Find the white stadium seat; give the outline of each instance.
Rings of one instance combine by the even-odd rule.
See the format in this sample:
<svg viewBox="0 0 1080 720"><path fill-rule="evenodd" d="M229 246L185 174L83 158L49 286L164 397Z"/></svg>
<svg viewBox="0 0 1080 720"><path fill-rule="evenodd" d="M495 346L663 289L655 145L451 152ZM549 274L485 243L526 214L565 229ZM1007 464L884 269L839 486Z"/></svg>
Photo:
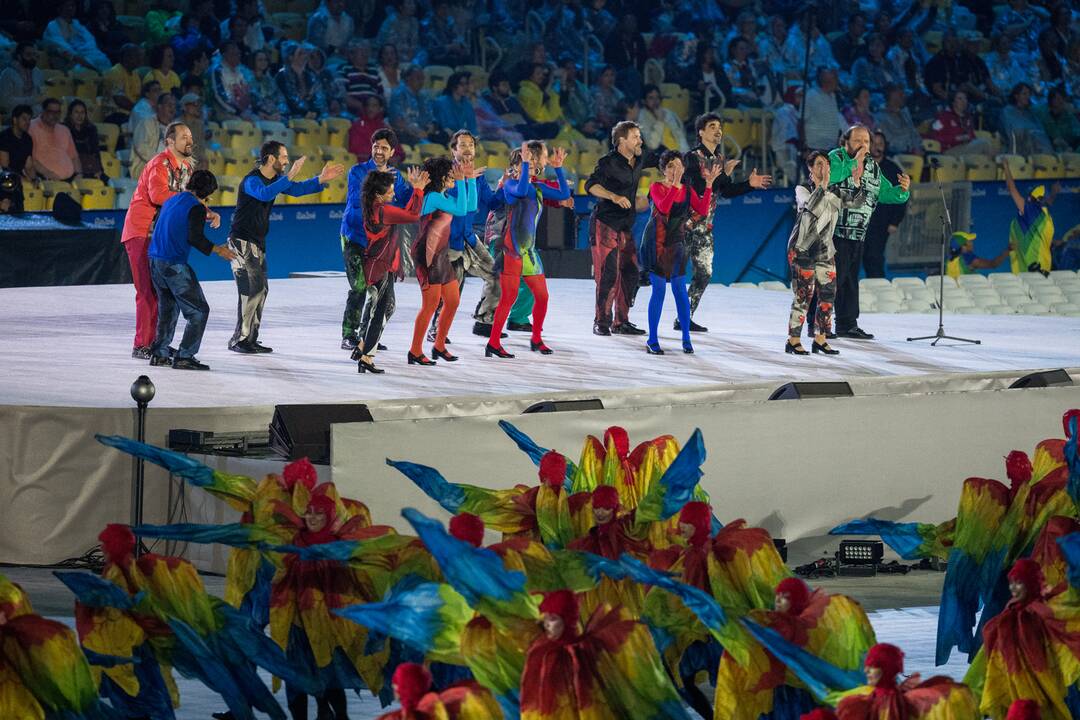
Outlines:
<svg viewBox="0 0 1080 720"><path fill-rule="evenodd" d="M1015 314L1015 310L1007 305L990 305L982 307L988 314L997 315L1008 315Z"/></svg>
<svg viewBox="0 0 1080 720"><path fill-rule="evenodd" d="M906 289L909 288L925 288L926 284L925 281L917 277L897 277L892 280L893 287Z"/></svg>
<svg viewBox="0 0 1080 720"><path fill-rule="evenodd" d="M734 288L755 289L759 289L757 284L750 282L735 282L728 287Z"/></svg>
<svg viewBox="0 0 1080 720"><path fill-rule="evenodd" d="M985 286L989 285L989 281L986 276L978 273L970 273L972 274L961 275L958 279L958 284L962 286Z"/></svg>
<svg viewBox="0 0 1080 720"><path fill-rule="evenodd" d="M1018 311L1019 313L1029 315L1044 315L1050 313L1048 306L1040 303L1029 302L1019 306Z"/></svg>
<svg viewBox="0 0 1080 720"><path fill-rule="evenodd" d="M1019 286L1023 284L1018 275L1008 272L1000 272L998 273L992 273L988 279L991 285L996 287L1007 286Z"/></svg>
<svg viewBox="0 0 1080 720"><path fill-rule="evenodd" d="M774 291L790 291L789 287L783 283L778 281L765 281L758 284L759 289Z"/></svg>

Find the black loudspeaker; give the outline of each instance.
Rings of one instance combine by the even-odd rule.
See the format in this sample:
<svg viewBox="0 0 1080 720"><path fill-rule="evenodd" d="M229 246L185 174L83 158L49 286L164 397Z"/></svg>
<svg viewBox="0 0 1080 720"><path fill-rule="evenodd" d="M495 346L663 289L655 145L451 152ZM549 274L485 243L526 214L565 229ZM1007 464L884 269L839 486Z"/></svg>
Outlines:
<svg viewBox="0 0 1080 720"><path fill-rule="evenodd" d="M768 399L773 400L804 399L834 397L852 397L853 393L848 383L842 382L795 382L786 384L776 389Z"/></svg>
<svg viewBox="0 0 1080 720"><path fill-rule="evenodd" d="M81 204L73 199L66 193L62 192L55 195L52 213L55 219L60 222L66 225L81 226L82 222L81 216L82 212Z"/></svg>
<svg viewBox="0 0 1080 720"><path fill-rule="evenodd" d="M537 247L547 249L566 249L574 246L574 210L567 208L545 207L536 229Z"/></svg>
<svg viewBox="0 0 1080 720"><path fill-rule="evenodd" d="M522 412L524 414L554 412L596 410L604 410L604 405L600 399L586 399L584 400L548 401L544 401L531 405Z"/></svg>
<svg viewBox="0 0 1080 720"><path fill-rule="evenodd" d="M269 427L270 445L272 450L286 459L294 460L306 457L316 464L327 464L330 458L330 428L333 423L372 422L373 418L367 406L363 404L341 404L337 405L279 405L275 407L274 415Z"/></svg>
<svg viewBox="0 0 1080 720"><path fill-rule="evenodd" d="M1072 385L1073 381L1069 374L1063 369L1052 370L1034 373L1021 377L1008 387L1009 389L1042 388L1056 386Z"/></svg>

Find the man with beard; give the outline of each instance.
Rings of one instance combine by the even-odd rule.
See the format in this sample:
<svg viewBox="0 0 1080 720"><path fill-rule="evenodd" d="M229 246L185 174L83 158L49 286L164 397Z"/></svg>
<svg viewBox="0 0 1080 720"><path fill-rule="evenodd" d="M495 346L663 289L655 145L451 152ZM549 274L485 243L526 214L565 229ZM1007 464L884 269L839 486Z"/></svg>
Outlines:
<svg viewBox="0 0 1080 720"><path fill-rule="evenodd" d="M306 162L306 156L301 156L285 174L285 169L289 164L289 154L284 144L270 140L261 146L258 165L246 176L239 189L237 202L229 233L229 245L238 257L233 262L233 270L238 290L238 311L237 326L228 346L230 350L243 354L270 353L273 349L258 343L258 333L268 288L265 252L271 209L278 194L283 193L293 196L301 196L320 192L327 184L344 173L344 165L328 162L318 176L301 182L294 181Z"/></svg>
<svg viewBox="0 0 1080 720"><path fill-rule="evenodd" d="M150 347L154 340L157 322L157 299L152 280L148 255L148 249L158 211L167 200L185 189L193 170L194 143L190 129L182 123L173 123L167 127L165 133L165 150L152 157L142 169L125 218L121 241L128 255L136 296L136 330L132 358L148 360L151 356ZM220 225L220 215L208 209L207 218L213 229Z"/></svg>
<svg viewBox="0 0 1080 720"><path fill-rule="evenodd" d="M723 135L722 118L714 113L707 113L698 117L695 123L699 144L685 155L685 180L699 197L704 196L705 188L704 170L718 162L723 164L721 173L713 182L711 200L708 215L693 213L688 223L687 250L692 266L689 292L691 317L696 310L707 285L711 282L713 271L714 241L713 224L718 199L736 197L756 189L764 189L770 186L773 178L769 175L759 175L755 167L746 181L735 183L730 175L738 164L739 160L727 160L720 154ZM707 328L695 323L691 318L689 331L694 332L707 332ZM681 332L680 322L676 319L674 329Z"/></svg>
<svg viewBox="0 0 1080 720"><path fill-rule="evenodd" d="M885 278L885 254L887 241L897 230L906 213L906 205L894 204L881 207L873 213L866 231L863 258L863 267L866 278ZM893 185L899 184L899 177L903 172L899 165L887 157L888 151L887 137L881 130L873 132L869 154L880 167L883 175Z"/></svg>
<svg viewBox="0 0 1080 720"><path fill-rule="evenodd" d="M362 210L361 192L365 178L372 171L390 172L395 176L393 207L404 207L412 196L412 188L398 171L388 166L398 142L396 134L390 128L381 128L372 133L371 157L368 161L354 165L349 171L345 210L343 214L340 231L344 263L349 289L342 324L342 336L341 349L350 351L356 348L365 300L367 283L363 271L364 250L368 245ZM388 316L393 314L392 306L388 311Z"/></svg>
<svg viewBox="0 0 1080 720"><path fill-rule="evenodd" d="M845 132L842 139L843 145L829 152L830 166L830 183L839 183L841 188L853 191L860 187L865 193L865 202L859 206L843 208L835 228L833 239L836 252L836 337L866 340L873 339L873 335L858 328L859 306L859 272L864 250L864 242L871 217L879 203L886 205L901 205L907 202L909 195L910 177L901 172L897 178L898 185L894 185L885 177L881 167L873 157L865 157L862 176L857 187L853 178L846 175L856 163L855 157L860 149L868 150L870 145L870 132L864 125L854 125Z"/></svg>
<svg viewBox="0 0 1080 720"><path fill-rule="evenodd" d="M16 47L12 57L17 61L0 72L0 111L9 112L16 106L25 105L33 106L41 96L44 82L42 71L37 68L37 51L31 43L21 41Z"/></svg>
<svg viewBox="0 0 1080 720"><path fill-rule="evenodd" d="M631 235L636 213L648 209L648 198L637 198L637 190L643 169L641 131L636 122L623 121L616 124L611 133L612 151L602 157L586 182L586 191L599 200L594 207L590 220L590 244L592 248L594 278L597 286L594 334L604 336L615 334L644 335L646 331L631 324L628 315L639 285L639 274L636 243Z"/></svg>

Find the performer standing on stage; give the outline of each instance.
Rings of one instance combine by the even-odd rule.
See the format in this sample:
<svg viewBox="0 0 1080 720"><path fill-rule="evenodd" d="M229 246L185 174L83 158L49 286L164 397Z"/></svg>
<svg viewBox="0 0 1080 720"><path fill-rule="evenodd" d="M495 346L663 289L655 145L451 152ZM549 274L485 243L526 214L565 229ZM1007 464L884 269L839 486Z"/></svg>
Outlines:
<svg viewBox="0 0 1080 720"><path fill-rule="evenodd" d="M680 153L668 150L661 155L658 165L665 179L652 184L649 193L653 206L653 213L643 235L641 247L642 267L648 271L652 289L648 311L649 333L645 348L649 354L662 355L657 336L658 325L663 305L666 286L670 283L679 319L675 325L682 330L683 353L692 354L690 308L685 279L687 260L686 240L688 220L692 212L707 217L712 207L713 184L723 170L718 163L703 169L702 176L704 194L699 196L693 187L683 184L685 168Z"/></svg>
<svg viewBox="0 0 1080 720"><path fill-rule="evenodd" d="M837 185L830 185L830 165L828 157L822 151L812 151L806 161L811 176L809 184L797 186L795 192L798 217L789 239L788 258L791 274L791 284L794 295L788 326L789 337L784 349L787 354L804 355L810 354L801 346L800 338L812 299L817 296L812 324L816 331L812 352L835 355L840 353L826 344L836 289L836 272L833 233L842 209L865 201L866 193L860 183L867 150L859 147L855 153L852 173L854 190L841 188Z"/></svg>
<svg viewBox="0 0 1080 720"><path fill-rule="evenodd" d="M904 204L909 198L910 177L903 173L898 176L898 185L894 186L883 175L880 167L872 157L864 157L862 174L858 184L854 179L852 171L856 163L855 153L870 151L870 132L864 125L853 125L843 135L843 145L830 152L830 183L840 183L843 190L853 190L860 185L865 192L865 203L842 208L834 233L836 280L836 337L870 340L874 336L858 327L859 307L859 292L858 279L862 261L864 237L871 217L877 204Z"/></svg>
<svg viewBox="0 0 1080 720"><path fill-rule="evenodd" d="M159 210L166 200L184 189L193 171L194 143L190 129L182 123L171 123L165 131L165 150L157 154L143 167L125 217L121 240L128 256L136 295L136 330L132 358L148 360L151 356L150 347L154 340L157 323L158 305L151 276L148 252L153 226ZM208 209L207 218L213 229L220 225L220 215Z"/></svg>
<svg viewBox="0 0 1080 720"><path fill-rule="evenodd" d="M736 183L732 179L732 174L740 160L727 160L720 154L723 135L722 118L714 113L707 113L698 117L695 122L699 144L686 154L684 163L687 183L700 197L704 196L706 185L703 172L716 163L721 171L712 184L712 199L707 212L703 213L695 211L690 217L688 226L687 249L692 265L692 276L689 292L691 316L695 313L705 290L712 279L715 236L713 230L717 201L721 198L733 198L757 189L766 189L771 185L772 176L758 174L755 167L746 181ZM693 332L708 332L707 328L696 323L691 318L689 330ZM680 330L681 320L676 320L674 330Z"/></svg>
<svg viewBox="0 0 1080 720"><path fill-rule="evenodd" d="M903 203L879 208L872 214L866 230L862 265L866 278L886 278L885 252L888 239L897 232L906 212L906 207ZM872 133L870 155L880 168L885 178L896 186L899 182L899 176L903 171L901 167L888 157L889 153L887 138L881 130L876 130Z"/></svg>
<svg viewBox="0 0 1080 720"><path fill-rule="evenodd" d="M236 254L225 245L215 245L205 236L203 228L208 212L207 199L217 188L216 178L208 170L196 170L187 183L187 191L175 195L164 203L157 219L148 251L152 277L158 301L158 319L155 339L152 348L151 366L171 365L173 369L209 370L209 366L199 362L195 357L200 347L209 313L209 307L193 269L187 262L192 246L207 256L212 252L227 260L233 260ZM178 308L185 318L186 328L179 348L174 358L170 356L169 347L175 331Z"/></svg>
<svg viewBox="0 0 1080 720"><path fill-rule="evenodd" d="M360 326L368 282L363 273L365 251L368 241L365 231L365 220L361 200L361 193L365 178L373 170L392 174L394 178L393 186L395 193L389 204L403 208L410 198L411 188L397 170L388 165L398 143L396 135L391 128L381 128L372 133L371 156L368 161L354 165L349 171L345 210L342 219L340 231L344 264L349 290L342 322L342 349L351 350L357 346L357 333ZM387 314L387 318L394 312L391 305ZM388 301L393 302L392 293Z"/></svg>
<svg viewBox="0 0 1080 720"><path fill-rule="evenodd" d="M228 346L230 350L244 354L269 353L272 349L258 343L259 327L268 289L266 265L266 237L268 233L270 212L277 195L283 193L293 196L301 196L319 192L327 183L343 174L345 167L336 163L327 163L318 176L302 182L293 182L307 161L304 155L294 162L286 175L284 170L289 164L289 155L285 145L277 141L268 141L262 145L257 166L245 178L239 190L237 203L230 228L229 243L238 256L233 262L233 269L238 291L237 326Z"/></svg>
<svg viewBox="0 0 1080 720"><path fill-rule="evenodd" d="M540 180L548 162L548 150L542 141L526 141L521 148L521 166L518 181L504 184L502 189L508 208L496 268L500 274L500 295L485 353L485 357L513 358L501 345L501 333L512 306L516 301L520 284L523 279L534 297L532 332L530 350L546 355L552 354L552 350L543 342L542 331L548 303L548 293L541 260L535 246L536 230L545 200L560 202L569 198L571 194L562 166L566 156L565 149L557 148L551 156L551 164L555 171L558 187L552 188Z"/></svg>
<svg viewBox="0 0 1080 720"><path fill-rule="evenodd" d="M597 335L608 336L612 334L642 335L646 332L632 324L628 318L629 309L633 304L639 283L636 245L631 233L637 213L648 209L648 198L637 199L637 189L643 169L641 131L636 122L620 121L611 131L612 151L602 157L586 182L586 191L599 200L594 207L590 220L590 244L592 248L594 278L597 286L596 307L593 332Z"/></svg>
<svg viewBox="0 0 1080 720"><path fill-rule="evenodd" d="M486 245L478 240L474 227L478 222L483 223L490 211L496 210L504 205L504 200L501 192L493 192L484 178L480 177L476 181L477 197L477 208L463 216L454 216L451 221L449 244L449 257L458 283L459 295L464 286L466 274L481 278L486 285L495 282L494 260ZM449 146L455 163L462 165L473 165L476 154L476 137L467 130L459 130L451 136ZM483 322L482 308L478 308L472 333L485 337L490 336L490 320ZM435 342L442 303L433 316L427 336L429 342ZM446 192L447 197L454 198L458 191L456 186Z"/></svg>
<svg viewBox="0 0 1080 720"><path fill-rule="evenodd" d="M352 359L358 363L358 371L380 374L385 371L374 366L374 358L382 332L396 306L394 284L398 276L402 274L400 245L396 231L399 225L419 222L424 190L429 182L427 174L414 167L409 170L410 199L404 210L391 204L398 194L397 185L400 174L376 170L369 173L365 179L361 193L361 201L367 244L364 253L361 271L366 283L366 298L358 343L352 354Z"/></svg>
<svg viewBox="0 0 1080 720"><path fill-rule="evenodd" d="M430 366L439 358L452 362L459 359L446 351L445 342L460 299L458 284L449 257L449 236L452 217L461 217L476 209L476 177L483 174L484 168L475 169L471 166L454 165L448 158L439 157L426 159L422 167L429 177L429 192L424 198L419 232L412 249L417 278L422 290L422 304L415 322L412 344L408 354L408 363ZM432 350L433 359L427 358L422 351L422 345L427 327L441 300L445 305ZM464 186L452 198L444 193L459 182Z"/></svg>

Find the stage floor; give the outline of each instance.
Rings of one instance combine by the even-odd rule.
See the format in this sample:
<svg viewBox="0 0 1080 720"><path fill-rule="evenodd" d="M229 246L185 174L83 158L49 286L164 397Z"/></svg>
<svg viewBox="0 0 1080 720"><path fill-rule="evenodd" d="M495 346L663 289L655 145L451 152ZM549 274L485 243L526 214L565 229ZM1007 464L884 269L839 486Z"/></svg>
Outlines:
<svg viewBox="0 0 1080 720"><path fill-rule="evenodd" d="M545 340L557 352L547 358L528 352L528 335L513 332L503 345L519 356L512 361L483 358L484 339L471 335L472 316L482 285L473 278L466 284L450 348L461 361L427 368L405 364L420 295L414 280L397 285L398 308L383 337L390 350L377 356L385 375L360 375L339 346L341 316L346 290L344 278L272 280L260 340L276 349L271 355L243 356L225 348L235 323L236 289L231 280L203 284L212 312L199 358L214 369L207 373L172 371L129 358L134 322L133 287L124 285L0 289L0 404L105 407L130 407L129 386L138 374L147 373L158 387L154 407L262 406L289 403L319 403L474 395L501 395L583 390L622 390L797 380L815 380L1039 369L1080 365L1080 318L1012 316L949 315L945 325L950 334L982 339L983 345L908 343L904 338L935 332L937 315L866 314L859 323L879 338L872 342L834 340L842 355L797 357L782 352L790 301L789 293L713 286L706 294L696 319L712 331L694 337L696 355L684 355L672 326L675 306L668 297L660 335L665 357L646 355L642 337L601 337L591 335L594 285L588 280L553 280ZM648 289L641 290L632 320L644 328Z"/></svg>

